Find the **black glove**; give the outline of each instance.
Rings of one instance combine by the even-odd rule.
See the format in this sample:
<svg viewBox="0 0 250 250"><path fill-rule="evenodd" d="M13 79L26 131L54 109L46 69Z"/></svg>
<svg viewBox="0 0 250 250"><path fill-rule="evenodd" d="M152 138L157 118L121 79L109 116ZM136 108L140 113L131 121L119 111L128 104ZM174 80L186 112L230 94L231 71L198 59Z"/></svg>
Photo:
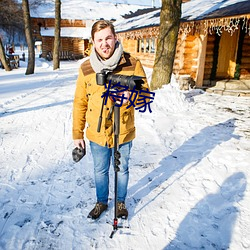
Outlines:
<svg viewBox="0 0 250 250"><path fill-rule="evenodd" d="M85 148L83 148L80 146L81 147L76 147L72 152L72 156L74 161L77 162L78 162L85 156L86 152Z"/></svg>

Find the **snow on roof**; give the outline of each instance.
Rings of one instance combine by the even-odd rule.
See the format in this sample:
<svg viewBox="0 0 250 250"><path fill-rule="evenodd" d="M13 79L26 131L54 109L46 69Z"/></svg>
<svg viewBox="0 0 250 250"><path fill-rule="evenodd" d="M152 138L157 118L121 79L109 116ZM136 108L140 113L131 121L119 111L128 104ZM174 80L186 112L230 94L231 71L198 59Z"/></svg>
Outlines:
<svg viewBox="0 0 250 250"><path fill-rule="evenodd" d="M145 14L136 16L132 18L124 19L120 19L115 22L114 23L116 32L119 32L128 30L137 29L143 27L147 27L159 25L160 21L160 9L157 9L153 11Z"/></svg>
<svg viewBox="0 0 250 250"><path fill-rule="evenodd" d="M83 20L92 20L101 19L101 18L110 20L113 19L119 19L122 15L127 14L134 12L139 9L145 8L149 8L150 6L135 5L129 4L118 4L107 2L98 2L91 0L61 0L62 4L61 5L61 19L67 19L76 20L74 19ZM37 8L30 10L31 17L50 18L54 18L55 16L54 9L55 11L55 5L52 1L48 1Z"/></svg>
<svg viewBox="0 0 250 250"><path fill-rule="evenodd" d="M182 15L181 17L182 21L191 21L205 19L209 19L219 17L238 15L250 13L250 0L192 0L182 4ZM137 29L145 27L155 26L160 24L160 14L161 8L157 8L151 12L145 14L134 16L133 14L131 18L117 20L114 24L117 32L119 32Z"/></svg>
<svg viewBox="0 0 250 250"><path fill-rule="evenodd" d="M85 39L89 39L91 36L91 28L77 27L62 27L61 30L61 37L75 37ZM41 28L41 32L40 30L42 36L49 36L53 37L54 35L54 28L45 28L47 29Z"/></svg>
<svg viewBox="0 0 250 250"><path fill-rule="evenodd" d="M195 0L191 0L191 1L186 3L182 5L182 19L188 21L205 19L210 18L221 17L226 16L226 11L223 15L223 13L221 10L230 8L236 10L233 12L231 12L231 15L236 15L250 13L250 1L248 0ZM216 11L221 14L219 16L215 16L209 17L211 15ZM221 12L218 11L220 10Z"/></svg>

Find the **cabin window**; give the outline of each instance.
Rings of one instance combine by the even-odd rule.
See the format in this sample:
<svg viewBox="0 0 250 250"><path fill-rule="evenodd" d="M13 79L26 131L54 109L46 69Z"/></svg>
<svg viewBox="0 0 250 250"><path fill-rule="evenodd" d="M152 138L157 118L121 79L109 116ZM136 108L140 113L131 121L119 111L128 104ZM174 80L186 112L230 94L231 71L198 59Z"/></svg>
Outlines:
<svg viewBox="0 0 250 250"><path fill-rule="evenodd" d="M140 53L155 53L155 38L141 38L143 39L138 39L137 42L137 52Z"/></svg>
<svg viewBox="0 0 250 250"><path fill-rule="evenodd" d="M155 53L155 38L151 38L150 49L150 53Z"/></svg>

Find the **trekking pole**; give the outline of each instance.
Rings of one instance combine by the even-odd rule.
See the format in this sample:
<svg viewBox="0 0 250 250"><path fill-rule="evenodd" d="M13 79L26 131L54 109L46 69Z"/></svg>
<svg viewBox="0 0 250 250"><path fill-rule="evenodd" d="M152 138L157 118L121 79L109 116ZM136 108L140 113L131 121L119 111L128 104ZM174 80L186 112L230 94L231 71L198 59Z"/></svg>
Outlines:
<svg viewBox="0 0 250 250"><path fill-rule="evenodd" d="M106 102L106 96L104 96L103 99L101 109L99 118L98 123L97 132L99 133L101 128L102 118L103 111L105 100Z"/></svg>
<svg viewBox="0 0 250 250"><path fill-rule="evenodd" d="M118 183L118 173L120 170L119 166L120 164L120 157L119 146L120 120L120 107L116 106L114 106L114 169L115 175L114 182L114 192L115 196L114 201L115 202L114 207L114 214L113 229L111 233L110 238L112 238L115 233L118 229L118 225L117 210L118 209L117 204Z"/></svg>

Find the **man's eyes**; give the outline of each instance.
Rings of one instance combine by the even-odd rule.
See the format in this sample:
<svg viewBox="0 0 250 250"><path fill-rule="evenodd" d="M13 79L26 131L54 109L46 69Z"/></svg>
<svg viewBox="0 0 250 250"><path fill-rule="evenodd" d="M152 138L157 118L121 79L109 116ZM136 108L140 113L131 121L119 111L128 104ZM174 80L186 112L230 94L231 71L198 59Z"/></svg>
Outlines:
<svg viewBox="0 0 250 250"><path fill-rule="evenodd" d="M112 37L109 37L105 39L98 39L98 42L107 41L112 39Z"/></svg>

